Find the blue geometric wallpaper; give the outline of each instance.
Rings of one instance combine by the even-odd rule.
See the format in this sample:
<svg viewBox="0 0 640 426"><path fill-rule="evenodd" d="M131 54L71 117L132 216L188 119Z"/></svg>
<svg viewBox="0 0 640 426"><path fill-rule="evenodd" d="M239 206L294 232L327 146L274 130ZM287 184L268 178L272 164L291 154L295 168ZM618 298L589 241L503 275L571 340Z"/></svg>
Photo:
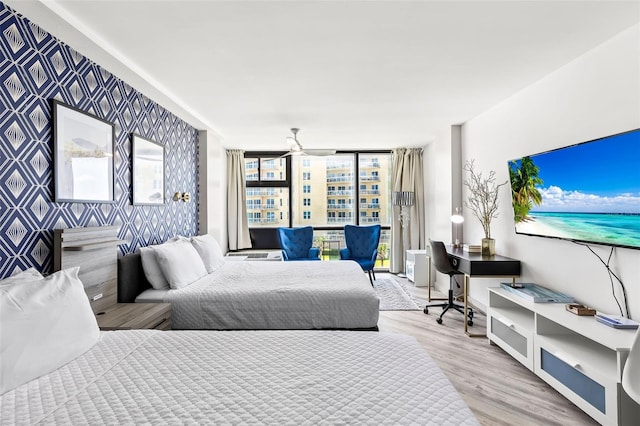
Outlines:
<svg viewBox="0 0 640 426"><path fill-rule="evenodd" d="M164 241L177 234L190 236L197 233L198 131L121 80L0 2L0 278L32 266L43 272L52 272L53 229L83 226L118 225L120 229L119 237L129 243L119 247L123 254L133 252L139 247ZM116 148L114 157L115 177L115 204L53 203L52 126L52 99L56 99L115 124ZM132 132L165 145L165 204L161 206L131 206L131 136ZM171 201L175 191L189 192L193 199L188 203Z"/></svg>

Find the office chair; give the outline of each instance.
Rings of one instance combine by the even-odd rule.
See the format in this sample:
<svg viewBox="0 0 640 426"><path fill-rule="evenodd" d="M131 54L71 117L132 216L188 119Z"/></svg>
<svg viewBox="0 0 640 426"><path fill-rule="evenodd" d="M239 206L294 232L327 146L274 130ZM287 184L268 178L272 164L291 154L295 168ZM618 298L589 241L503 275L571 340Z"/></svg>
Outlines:
<svg viewBox="0 0 640 426"><path fill-rule="evenodd" d="M320 260L320 249L316 247L312 247L313 243L313 227L310 226L295 228L277 228L279 241L282 251L283 261Z"/></svg>
<svg viewBox="0 0 640 426"><path fill-rule="evenodd" d="M636 403L640 404L640 328L636 333L636 334L623 370L622 385L625 391Z"/></svg>
<svg viewBox="0 0 640 426"><path fill-rule="evenodd" d="M442 317L450 308L464 314L464 306L461 305L454 302L453 298L454 282L459 289L460 285L456 280L454 275L461 275L461 273L452 265L445 247L444 243L440 241L435 241L429 240L431 251L431 259L436 270L444 274L449 275L450 279L450 285L447 302L427 305L424 309L425 314L429 313L429 307L442 307L443 311L436 320L439 325L443 323ZM468 317L467 322L469 326L473 326L473 311L471 307L468 308Z"/></svg>
<svg viewBox="0 0 640 426"><path fill-rule="evenodd" d="M352 260L357 262L363 270L368 273L372 287L375 276L374 268L378 253L377 249L379 244L381 229L380 225L363 226L345 225L344 230L345 242L347 247L340 249L340 260Z"/></svg>

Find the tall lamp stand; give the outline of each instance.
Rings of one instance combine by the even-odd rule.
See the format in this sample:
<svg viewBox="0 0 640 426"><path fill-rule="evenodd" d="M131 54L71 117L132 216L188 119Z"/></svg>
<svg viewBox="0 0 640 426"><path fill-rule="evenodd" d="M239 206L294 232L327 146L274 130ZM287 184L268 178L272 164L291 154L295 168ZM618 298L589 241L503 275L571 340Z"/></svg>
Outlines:
<svg viewBox="0 0 640 426"><path fill-rule="evenodd" d="M402 272L398 273L397 276L402 278L406 278L406 250L408 249L407 238L407 230L410 220L410 214L408 210L409 207L414 205L414 199L415 195L413 191L394 191L392 195L392 205L400 207L400 213L398 218L401 224L402 230Z"/></svg>

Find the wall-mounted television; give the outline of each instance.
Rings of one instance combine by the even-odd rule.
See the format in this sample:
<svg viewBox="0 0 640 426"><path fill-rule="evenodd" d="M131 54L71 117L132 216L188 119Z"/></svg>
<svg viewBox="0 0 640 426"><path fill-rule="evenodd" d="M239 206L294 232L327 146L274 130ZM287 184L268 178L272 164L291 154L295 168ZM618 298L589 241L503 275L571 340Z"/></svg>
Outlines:
<svg viewBox="0 0 640 426"><path fill-rule="evenodd" d="M509 161L509 171L516 233L520 234L564 239L581 242L640 249L640 129L601 138Z"/></svg>

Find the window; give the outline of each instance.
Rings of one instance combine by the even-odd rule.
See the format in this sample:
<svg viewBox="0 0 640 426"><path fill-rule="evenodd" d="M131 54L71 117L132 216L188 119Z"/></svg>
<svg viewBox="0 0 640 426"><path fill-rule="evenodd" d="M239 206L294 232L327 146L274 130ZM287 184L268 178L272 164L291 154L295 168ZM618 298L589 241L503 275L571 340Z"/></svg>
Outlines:
<svg viewBox="0 0 640 426"><path fill-rule="evenodd" d="M285 178L289 175L290 163L286 158L274 158L265 154L252 155L246 153L245 158L247 216L250 227L262 227L289 226L289 213L290 181Z"/></svg>
<svg viewBox="0 0 640 426"><path fill-rule="evenodd" d="M314 229L314 239L322 241L326 239L344 247L343 228L345 224L358 224L362 225L379 224L383 227L379 249L381 256L377 266L388 267L390 231L392 217L391 194L391 154L387 152L341 152L330 156L314 156L274 158L281 154L245 153L245 162L247 181L247 203L250 228L261 227L290 227L312 225Z"/></svg>

